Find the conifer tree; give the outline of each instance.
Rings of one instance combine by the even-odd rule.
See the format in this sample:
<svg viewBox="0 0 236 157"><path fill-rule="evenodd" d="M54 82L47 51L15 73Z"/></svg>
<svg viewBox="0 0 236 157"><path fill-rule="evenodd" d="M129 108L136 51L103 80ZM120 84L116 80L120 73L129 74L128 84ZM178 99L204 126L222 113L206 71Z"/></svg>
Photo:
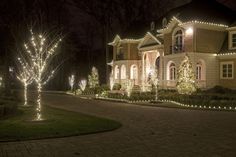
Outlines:
<svg viewBox="0 0 236 157"><path fill-rule="evenodd" d="M188 55L186 54L183 61L181 63L178 70L177 81L177 85L176 85L178 93L183 94L191 95L192 93L196 91L196 88L195 77L193 69L192 64Z"/></svg>

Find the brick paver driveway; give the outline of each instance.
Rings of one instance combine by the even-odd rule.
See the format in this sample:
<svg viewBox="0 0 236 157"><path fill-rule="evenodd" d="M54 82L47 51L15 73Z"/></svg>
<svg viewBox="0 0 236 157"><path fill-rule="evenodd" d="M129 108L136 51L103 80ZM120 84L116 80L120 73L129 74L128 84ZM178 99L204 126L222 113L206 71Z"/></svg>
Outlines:
<svg viewBox="0 0 236 157"><path fill-rule="evenodd" d="M228 112L206 111L162 108L149 107L139 106L122 103L99 101L82 99L70 96L51 94L44 94L44 102L52 106L65 109L108 118L119 121L124 125L120 129L110 132L82 136L63 138L17 142L0 143L0 157L20 156L24 157L43 156L41 157L52 156L60 156L71 157L75 156L88 157L155 157L159 156L164 157L168 156L173 157L190 157L195 156L200 157L204 156L209 157L218 157L222 156L231 157L236 157L236 112Z"/></svg>

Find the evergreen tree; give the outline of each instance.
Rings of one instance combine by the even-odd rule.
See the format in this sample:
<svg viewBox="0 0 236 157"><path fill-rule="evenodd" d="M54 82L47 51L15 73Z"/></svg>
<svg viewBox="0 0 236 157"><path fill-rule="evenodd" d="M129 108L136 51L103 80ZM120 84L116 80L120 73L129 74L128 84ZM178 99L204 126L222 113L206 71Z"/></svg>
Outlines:
<svg viewBox="0 0 236 157"><path fill-rule="evenodd" d="M92 74L88 76L88 80L89 86L90 88L94 88L98 86L99 86L99 76L98 71L96 67L93 67L91 73Z"/></svg>
<svg viewBox="0 0 236 157"><path fill-rule="evenodd" d="M180 94L185 94L190 95L197 90L196 89L195 77L193 69L192 64L188 55L186 54L183 61L181 63L178 70L177 81L177 86L176 84L177 89Z"/></svg>

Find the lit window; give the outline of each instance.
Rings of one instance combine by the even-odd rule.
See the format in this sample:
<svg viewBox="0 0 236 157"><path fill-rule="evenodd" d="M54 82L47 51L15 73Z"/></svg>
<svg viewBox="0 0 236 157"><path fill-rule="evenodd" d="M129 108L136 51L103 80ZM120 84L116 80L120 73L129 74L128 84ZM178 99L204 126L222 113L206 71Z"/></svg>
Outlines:
<svg viewBox="0 0 236 157"><path fill-rule="evenodd" d="M236 46L236 33L232 34L232 47L235 48Z"/></svg>
<svg viewBox="0 0 236 157"><path fill-rule="evenodd" d="M202 80L202 64L201 63L197 63L196 68L196 79L198 80Z"/></svg>
<svg viewBox="0 0 236 157"><path fill-rule="evenodd" d="M122 65L121 68L121 79L126 79L126 69L125 65Z"/></svg>
<svg viewBox="0 0 236 157"><path fill-rule="evenodd" d="M174 35L174 42L173 51L175 52L179 52L183 50L183 35L182 30L178 30Z"/></svg>
<svg viewBox="0 0 236 157"><path fill-rule="evenodd" d="M175 64L173 63L171 63L169 67L169 80L175 80L176 76L176 71Z"/></svg>
<svg viewBox="0 0 236 157"><path fill-rule="evenodd" d="M117 64L115 67L115 79L119 79L119 68Z"/></svg>
<svg viewBox="0 0 236 157"><path fill-rule="evenodd" d="M233 62L221 62L221 79L233 79L233 75L234 69L233 64L234 66Z"/></svg>
<svg viewBox="0 0 236 157"><path fill-rule="evenodd" d="M137 79L138 77L138 70L136 65L132 65L131 68L130 78L133 79Z"/></svg>

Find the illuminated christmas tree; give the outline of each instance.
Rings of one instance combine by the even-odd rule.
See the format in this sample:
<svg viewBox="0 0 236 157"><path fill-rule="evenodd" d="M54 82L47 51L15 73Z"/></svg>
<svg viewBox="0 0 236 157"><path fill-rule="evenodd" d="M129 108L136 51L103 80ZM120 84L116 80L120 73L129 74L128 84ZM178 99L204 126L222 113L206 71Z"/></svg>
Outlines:
<svg viewBox="0 0 236 157"><path fill-rule="evenodd" d="M155 91L156 95L155 96L155 100L159 99L158 98L158 84L159 86L158 72L156 68L155 71L154 69L151 73L151 77L150 80L151 84L155 86Z"/></svg>
<svg viewBox="0 0 236 157"><path fill-rule="evenodd" d="M196 89L195 77L193 69L192 64L188 55L186 54L183 61L181 63L178 70L177 81L177 86L176 84L177 89L180 94L185 94L190 95L197 90Z"/></svg>
<svg viewBox="0 0 236 157"><path fill-rule="evenodd" d="M91 73L88 77L88 81L90 89L91 88L95 88L95 87L99 86L99 77L98 70L94 67L93 66Z"/></svg>
<svg viewBox="0 0 236 157"><path fill-rule="evenodd" d="M84 91L87 85L87 80L83 79L85 80L81 80L79 84L80 89L83 91Z"/></svg>
<svg viewBox="0 0 236 157"><path fill-rule="evenodd" d="M37 85L38 93L37 106L36 111L37 113L36 120L42 120L41 113L41 92L43 85L47 84L49 80L53 77L55 71L58 67L59 65L54 68L52 66L52 62L53 58L57 55L58 51L55 51L58 46L59 42L61 42L61 38L57 35L51 37L51 34L47 33L39 34L34 34L32 30L30 30L31 36L30 40L29 42L24 44L25 50L26 51L25 56L27 56L25 60L24 59L25 64L29 65L28 67L32 73L32 75ZM48 40L45 39L48 38Z"/></svg>
<svg viewBox="0 0 236 157"><path fill-rule="evenodd" d="M73 89L75 81L75 77L76 76L73 75L69 76L68 81L69 79L69 84L71 88L71 93L73 90Z"/></svg>

